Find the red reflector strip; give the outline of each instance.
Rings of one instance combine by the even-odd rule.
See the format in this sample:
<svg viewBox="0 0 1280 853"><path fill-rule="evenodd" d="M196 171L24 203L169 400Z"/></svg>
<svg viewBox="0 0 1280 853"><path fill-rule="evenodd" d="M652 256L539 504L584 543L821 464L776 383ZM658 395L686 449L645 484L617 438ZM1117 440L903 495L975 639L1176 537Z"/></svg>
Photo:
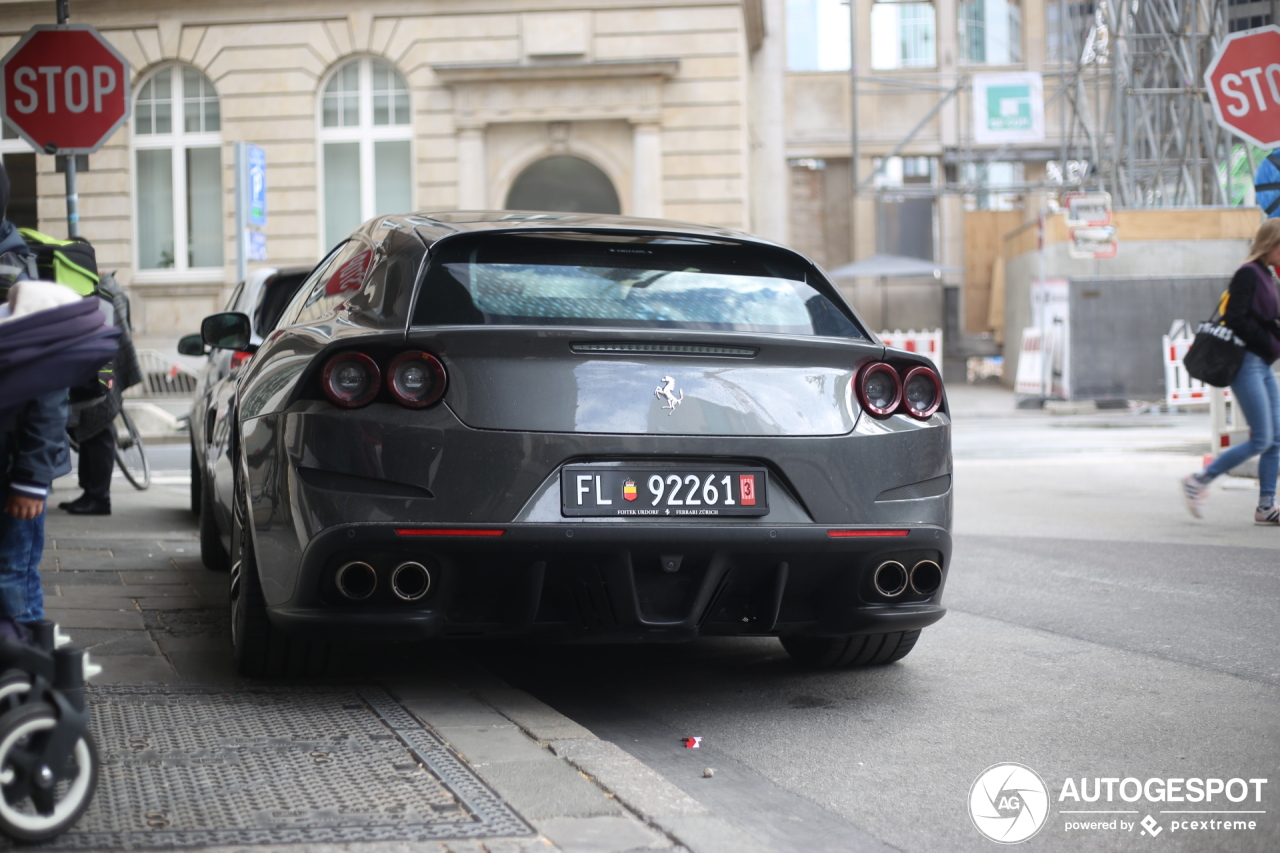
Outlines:
<svg viewBox="0 0 1280 853"><path fill-rule="evenodd" d="M505 531L501 529L458 529L436 528L404 528L394 530L398 536L432 536L455 537L498 537L503 535Z"/></svg>
<svg viewBox="0 0 1280 853"><path fill-rule="evenodd" d="M909 530L852 529L845 529L843 530L828 530L828 536L834 538L863 537L900 537L909 535Z"/></svg>

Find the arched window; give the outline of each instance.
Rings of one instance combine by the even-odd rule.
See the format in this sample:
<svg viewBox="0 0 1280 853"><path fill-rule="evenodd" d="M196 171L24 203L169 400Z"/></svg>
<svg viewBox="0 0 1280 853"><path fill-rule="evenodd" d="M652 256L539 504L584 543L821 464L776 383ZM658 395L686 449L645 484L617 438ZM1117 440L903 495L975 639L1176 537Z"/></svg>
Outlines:
<svg viewBox="0 0 1280 853"><path fill-rule="evenodd" d="M522 171L513 183L506 200L506 209L614 214L620 213L620 202L612 182L602 170L589 161L571 155L554 155L535 162Z"/></svg>
<svg viewBox="0 0 1280 853"><path fill-rule="evenodd" d="M333 246L362 221L381 213L404 213L413 208L411 153L412 130L409 91L404 77L385 61L366 57L352 60L339 67L326 84L321 97L319 134L322 150L322 173L325 247Z"/></svg>
<svg viewBox="0 0 1280 853"><path fill-rule="evenodd" d="M220 111L218 96L211 81L196 68L172 63L149 74L136 91L133 114L134 128L133 140L136 186L138 271L157 270L223 272L223 222Z"/></svg>

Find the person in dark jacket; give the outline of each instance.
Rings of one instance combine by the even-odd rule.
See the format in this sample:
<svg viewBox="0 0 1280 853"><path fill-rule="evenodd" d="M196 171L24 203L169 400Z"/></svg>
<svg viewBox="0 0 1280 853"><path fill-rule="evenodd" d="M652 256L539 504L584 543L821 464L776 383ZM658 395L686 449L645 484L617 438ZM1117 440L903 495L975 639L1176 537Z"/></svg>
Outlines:
<svg viewBox="0 0 1280 853"><path fill-rule="evenodd" d="M43 395L0 416L0 484L5 502L0 517L0 617L0 634L21 638L21 631L13 624L43 619L43 600L38 569L44 545L44 514L49 488L53 480L71 470L65 427L67 415L67 394L65 388Z"/></svg>
<svg viewBox="0 0 1280 853"><path fill-rule="evenodd" d="M1230 388L1250 427L1250 441L1228 448L1200 473L1189 475L1182 481L1183 494L1192 516L1201 517L1211 480L1257 455L1260 495L1254 518L1256 524L1280 525L1280 510L1275 505L1277 475L1280 470L1280 387L1270 366L1280 357L1280 279L1276 276L1280 263L1280 219L1268 219L1260 227L1254 239L1248 260L1234 275L1229 286L1227 304L1222 320L1245 345L1244 360Z"/></svg>
<svg viewBox="0 0 1280 853"><path fill-rule="evenodd" d="M10 189L10 183L2 162L0 162L0 305L7 300L9 288L17 281L37 277L34 268L34 260L25 241L15 226L4 216L7 211Z"/></svg>

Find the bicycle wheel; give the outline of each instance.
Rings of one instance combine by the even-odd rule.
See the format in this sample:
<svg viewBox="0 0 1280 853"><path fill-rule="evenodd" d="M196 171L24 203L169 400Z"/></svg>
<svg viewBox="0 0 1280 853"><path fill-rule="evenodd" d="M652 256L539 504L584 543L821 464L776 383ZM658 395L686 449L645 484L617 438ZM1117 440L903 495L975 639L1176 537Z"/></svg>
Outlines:
<svg viewBox="0 0 1280 853"><path fill-rule="evenodd" d="M142 439L135 425L123 407L115 419L116 437L115 458L119 467L131 484L138 490L146 490L150 484L150 470Z"/></svg>

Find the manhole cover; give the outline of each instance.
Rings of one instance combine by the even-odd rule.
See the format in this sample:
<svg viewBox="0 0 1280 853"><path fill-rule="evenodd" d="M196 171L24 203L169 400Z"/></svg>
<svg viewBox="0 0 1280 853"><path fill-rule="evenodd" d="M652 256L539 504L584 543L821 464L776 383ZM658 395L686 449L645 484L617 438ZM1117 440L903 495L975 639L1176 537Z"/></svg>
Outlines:
<svg viewBox="0 0 1280 853"><path fill-rule="evenodd" d="M91 687L92 729L103 761L97 793L88 811L68 833L46 846L57 849L144 849L256 844L309 844L366 841L405 841L530 836L534 831L430 731L380 687L346 688L217 690L161 687Z"/></svg>

